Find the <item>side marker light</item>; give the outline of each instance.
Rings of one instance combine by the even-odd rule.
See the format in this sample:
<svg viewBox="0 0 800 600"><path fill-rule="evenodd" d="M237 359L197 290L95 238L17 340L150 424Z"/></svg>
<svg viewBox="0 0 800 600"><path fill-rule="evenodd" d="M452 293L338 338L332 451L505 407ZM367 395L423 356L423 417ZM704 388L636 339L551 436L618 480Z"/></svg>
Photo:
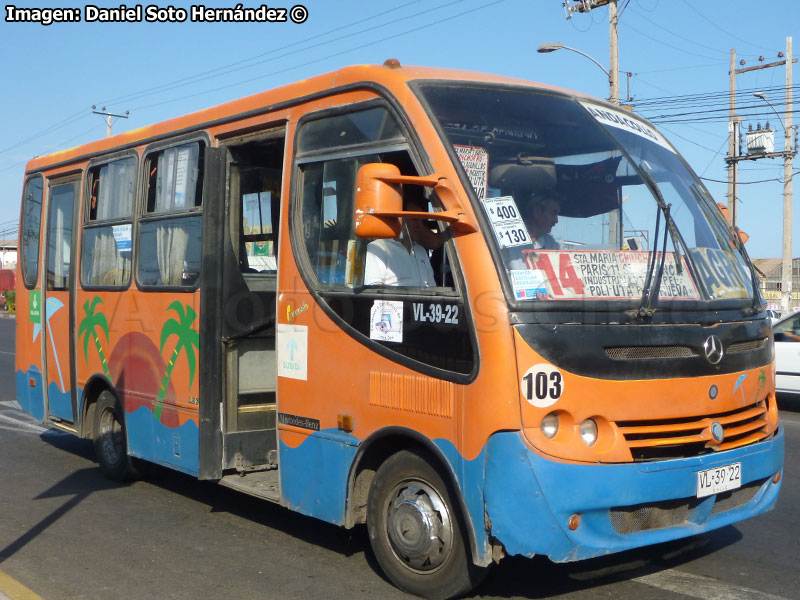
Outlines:
<svg viewBox="0 0 800 600"><path fill-rule="evenodd" d="M568 528L573 531L579 527L581 520L581 515L576 513L570 516L568 520Z"/></svg>
<svg viewBox="0 0 800 600"><path fill-rule="evenodd" d="M354 428L353 419L352 415L346 415L338 414L337 417L337 423L338 429L347 432L352 432Z"/></svg>

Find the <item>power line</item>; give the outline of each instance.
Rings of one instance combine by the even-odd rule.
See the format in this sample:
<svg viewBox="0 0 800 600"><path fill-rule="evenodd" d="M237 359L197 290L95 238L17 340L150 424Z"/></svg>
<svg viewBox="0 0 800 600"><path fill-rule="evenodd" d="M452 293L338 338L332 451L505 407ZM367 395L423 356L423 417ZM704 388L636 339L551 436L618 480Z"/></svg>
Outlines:
<svg viewBox="0 0 800 600"><path fill-rule="evenodd" d="M319 34L314 35L299 41L289 44L225 65L176 80L101 102L106 104L137 99L158 91L165 91L165 89L174 89L175 86L202 76L198 81L204 80L206 75L219 72L263 57L285 49L294 47L319 38L324 37L333 33L356 26L384 15L418 3L423 0L413 0L401 6L392 8L346 25L340 26ZM417 16L436 9L431 9L411 16ZM337 38L324 43L337 41L343 38ZM305 51L317 45L298 50ZM241 69L235 69L228 72L233 72ZM348 34L348 37L356 34ZM377 26L382 27L387 24Z"/></svg>
<svg viewBox="0 0 800 600"><path fill-rule="evenodd" d="M766 183L777 181L778 182L783 182L783 178L775 178L771 179L768 179L756 181L744 182L737 182L737 185L744 185ZM713 182L718 183L728 183L728 180L718 180L704 177L700 177L701 180ZM792 178L800 172L800 169L791 174Z"/></svg>
<svg viewBox="0 0 800 600"><path fill-rule="evenodd" d="M404 17L393 19L377 25L291 51L245 65L234 68L229 67L254 60L261 57L273 54L286 48L294 46L298 43L274 49L256 56L186 78L158 86L144 92L120 97L116 101L124 100L128 101L135 100L194 84L225 75L252 68L300 53L354 37L361 34L367 33L433 12L465 1L467 0L451 0L451 1ZM386 11L362 21L360 23L394 11ZM312 36L309 40L328 35L331 31L316 36ZM336 31L349 27L349 25L331 30ZM213 91L225 88L215 88ZM239 83L234 83L228 88ZM252 79L244 82L254 81ZM148 108L150 106L138 108Z"/></svg>
<svg viewBox="0 0 800 600"><path fill-rule="evenodd" d="M358 45L342 51L326 55L316 59L244 80L204 90L191 94L174 98L153 104L135 107L130 110L142 110L226 89L287 72L317 63L380 43L429 28L437 26L443 23L504 2L507 0L495 0L463 12L389 36Z"/></svg>
<svg viewBox="0 0 800 600"><path fill-rule="evenodd" d="M646 21L658 28L680 39L705 49L724 54L727 54L727 52L708 46L702 44L696 41L676 33L645 16L635 9L632 9L633 12Z"/></svg>
<svg viewBox="0 0 800 600"><path fill-rule="evenodd" d="M135 99L173 89L176 85L210 73L216 73L230 67L259 58L286 48L292 47L368 21L420 2L422 0L412 0L402 6L387 10L347 25L338 27L325 32L268 52L261 54L195 75L112 99L100 103L109 104L131 98ZM0 150L1 154L30 142L65 126L76 122L88 116L83 108L71 116L48 127L43 130L9 146ZM465 0L457 0L435 8L426 10L404 19L420 15ZM378 26L383 27L403 19L397 19ZM9 168L0 170L0 174L18 165L18 163ZM343 38L336 38L325 43L337 41ZM310 47L298 51L304 51L317 46Z"/></svg>
<svg viewBox="0 0 800 600"><path fill-rule="evenodd" d="M717 23L700 12L686 0L683 0L685 5L698 15L718 30L723 33L731 37L752 47L755 47L765 51L775 50L754 44L750 41L739 37L720 27Z"/></svg>
<svg viewBox="0 0 800 600"><path fill-rule="evenodd" d="M679 47L674 46L655 37L651 34L647 34L642 32L627 22L625 24L625 28L629 29L647 39L656 42L673 50L686 54L706 59L707 60L715 60L715 58L689 51Z"/></svg>

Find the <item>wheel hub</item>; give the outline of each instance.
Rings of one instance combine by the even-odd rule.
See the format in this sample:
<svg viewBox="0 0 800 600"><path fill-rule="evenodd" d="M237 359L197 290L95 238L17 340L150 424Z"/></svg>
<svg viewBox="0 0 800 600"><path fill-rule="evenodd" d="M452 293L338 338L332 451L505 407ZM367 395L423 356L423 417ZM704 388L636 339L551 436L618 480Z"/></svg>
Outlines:
<svg viewBox="0 0 800 600"><path fill-rule="evenodd" d="M389 540L395 553L408 567L421 572L429 572L441 566L449 554L452 544L452 529L451 520L445 504L437 492L425 483L415 481L402 483L395 488L388 510L387 528Z"/></svg>

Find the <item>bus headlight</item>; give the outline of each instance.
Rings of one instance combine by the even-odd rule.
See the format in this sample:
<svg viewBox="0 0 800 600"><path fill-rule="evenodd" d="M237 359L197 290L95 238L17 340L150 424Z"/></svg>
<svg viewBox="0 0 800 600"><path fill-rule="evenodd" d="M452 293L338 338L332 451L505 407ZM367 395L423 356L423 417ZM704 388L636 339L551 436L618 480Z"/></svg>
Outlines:
<svg viewBox="0 0 800 600"><path fill-rule="evenodd" d="M557 434L559 427L559 419L557 413L550 413L542 419L541 426L541 431L546 438L551 439Z"/></svg>
<svg viewBox="0 0 800 600"><path fill-rule="evenodd" d="M594 445L597 440L598 432L598 427L596 422L592 419L587 419L581 423L579 429L580 435L586 445L590 447Z"/></svg>

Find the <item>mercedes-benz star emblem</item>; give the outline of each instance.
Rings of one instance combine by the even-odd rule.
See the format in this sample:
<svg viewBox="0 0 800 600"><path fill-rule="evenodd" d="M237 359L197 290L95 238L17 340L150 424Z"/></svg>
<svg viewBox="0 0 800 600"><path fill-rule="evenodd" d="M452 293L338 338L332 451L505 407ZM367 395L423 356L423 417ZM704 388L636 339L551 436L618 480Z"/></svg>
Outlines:
<svg viewBox="0 0 800 600"><path fill-rule="evenodd" d="M719 363L723 356L724 352L721 340L716 336L709 336L705 341L703 346L706 358L710 363L715 365Z"/></svg>
<svg viewBox="0 0 800 600"><path fill-rule="evenodd" d="M718 442L722 442L724 438L724 429L722 425L718 422L714 421L711 426L711 432L714 440Z"/></svg>

